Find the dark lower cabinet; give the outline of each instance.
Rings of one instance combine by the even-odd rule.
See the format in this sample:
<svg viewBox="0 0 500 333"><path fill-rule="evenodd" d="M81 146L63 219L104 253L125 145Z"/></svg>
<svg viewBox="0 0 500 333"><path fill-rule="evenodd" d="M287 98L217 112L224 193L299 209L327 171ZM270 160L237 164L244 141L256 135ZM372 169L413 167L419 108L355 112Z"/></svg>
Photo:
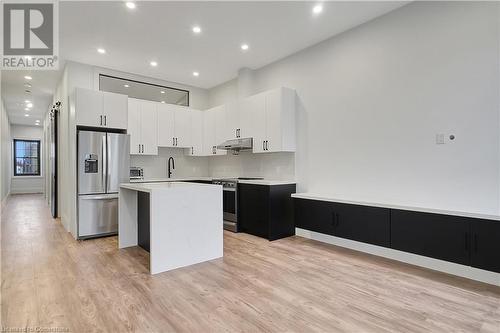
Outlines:
<svg viewBox="0 0 500 333"><path fill-rule="evenodd" d="M295 198L294 203L296 227L334 236L382 246L450 262L471 266L477 268L500 273L500 221L431 213L366 206L308 199Z"/></svg>
<svg viewBox="0 0 500 333"><path fill-rule="evenodd" d="M391 240L392 248L404 251L434 258L462 264L469 265L470 261L470 246L471 248L470 236L469 219L462 217L411 211L396 210L392 210L391 220Z"/></svg>
<svg viewBox="0 0 500 333"><path fill-rule="evenodd" d="M150 194L145 192L138 191L137 194L138 230L138 245L148 252L150 251Z"/></svg>
<svg viewBox="0 0 500 333"><path fill-rule="evenodd" d="M295 199L295 211L296 227L339 237L381 246L390 247L390 210L385 208L381 208L313 200L301 199Z"/></svg>
<svg viewBox="0 0 500 333"><path fill-rule="evenodd" d="M471 224L471 235L472 239L471 254L471 266L478 268L500 273L500 221L480 220L473 220Z"/></svg>
<svg viewBox="0 0 500 333"><path fill-rule="evenodd" d="M246 233L265 238L269 240L274 240L295 235L295 230L293 214L293 204L291 194L295 193L296 185L266 185L238 184L238 230Z"/></svg>

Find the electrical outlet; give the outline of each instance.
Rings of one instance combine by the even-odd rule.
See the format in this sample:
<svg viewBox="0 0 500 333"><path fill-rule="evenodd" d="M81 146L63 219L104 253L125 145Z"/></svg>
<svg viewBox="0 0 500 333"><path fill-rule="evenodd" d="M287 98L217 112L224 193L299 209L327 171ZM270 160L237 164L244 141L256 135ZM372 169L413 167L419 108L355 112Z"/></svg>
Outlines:
<svg viewBox="0 0 500 333"><path fill-rule="evenodd" d="M444 134L436 134L436 144L445 144L445 139Z"/></svg>

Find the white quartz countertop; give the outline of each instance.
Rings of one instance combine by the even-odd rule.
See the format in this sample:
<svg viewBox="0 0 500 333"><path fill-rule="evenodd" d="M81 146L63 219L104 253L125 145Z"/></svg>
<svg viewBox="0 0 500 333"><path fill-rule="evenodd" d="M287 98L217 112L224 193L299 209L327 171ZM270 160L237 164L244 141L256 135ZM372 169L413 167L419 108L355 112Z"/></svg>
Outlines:
<svg viewBox="0 0 500 333"><path fill-rule="evenodd" d="M211 181L214 179L229 179L234 177L186 177L182 178L161 178L139 179L134 179L129 182L132 183L150 183L173 182L178 182L201 181ZM238 183L247 184L262 185L266 185L270 186L275 185L281 185L296 184L296 181L292 180L274 180L264 179L258 180L238 180Z"/></svg>
<svg viewBox="0 0 500 333"><path fill-rule="evenodd" d="M294 181L273 180L269 180L265 179L263 180L238 180L238 183L245 184L264 185L272 186L273 185L283 185L296 184L296 182Z"/></svg>
<svg viewBox="0 0 500 333"><path fill-rule="evenodd" d="M333 202L357 205L370 206L375 207L395 209L430 213L457 216L474 218L500 221L500 215L492 215L459 211L447 210L419 207L399 205L387 204L377 202L361 201L356 201L337 198L332 196L313 193L296 193L291 195L294 198Z"/></svg>
<svg viewBox="0 0 500 333"><path fill-rule="evenodd" d="M170 181L168 182L162 182L140 183L124 183L120 184L120 188L150 193L156 190L171 190L177 188L184 188L189 187L196 188L208 186L219 186L221 185L203 184L198 183L180 182Z"/></svg>
<svg viewBox="0 0 500 333"><path fill-rule="evenodd" d="M165 182L178 182L199 181L212 181L213 177L185 177L181 178L160 178L140 179L134 179L129 182L131 183L144 183Z"/></svg>

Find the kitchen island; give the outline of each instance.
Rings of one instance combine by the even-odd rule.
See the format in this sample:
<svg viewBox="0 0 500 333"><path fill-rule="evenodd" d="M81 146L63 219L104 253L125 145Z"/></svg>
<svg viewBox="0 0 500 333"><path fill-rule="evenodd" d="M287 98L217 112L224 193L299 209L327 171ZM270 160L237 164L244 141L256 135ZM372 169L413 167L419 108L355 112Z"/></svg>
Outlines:
<svg viewBox="0 0 500 333"><path fill-rule="evenodd" d="M179 182L168 182L166 183L125 183L120 185L119 196L119 217L118 246L122 248L139 246L150 252L150 274L155 274L182 267L222 257L223 253L222 187L217 185Z"/></svg>

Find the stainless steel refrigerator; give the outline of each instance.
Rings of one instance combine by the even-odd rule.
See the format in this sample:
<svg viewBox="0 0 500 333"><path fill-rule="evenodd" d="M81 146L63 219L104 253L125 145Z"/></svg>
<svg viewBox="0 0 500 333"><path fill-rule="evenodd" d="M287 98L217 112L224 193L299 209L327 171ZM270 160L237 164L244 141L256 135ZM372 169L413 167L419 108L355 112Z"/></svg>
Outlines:
<svg viewBox="0 0 500 333"><path fill-rule="evenodd" d="M116 234L118 230L118 192L120 183L129 182L129 162L130 158L129 151L129 135L125 134L79 130L77 135L78 143L78 238L88 238Z"/></svg>

